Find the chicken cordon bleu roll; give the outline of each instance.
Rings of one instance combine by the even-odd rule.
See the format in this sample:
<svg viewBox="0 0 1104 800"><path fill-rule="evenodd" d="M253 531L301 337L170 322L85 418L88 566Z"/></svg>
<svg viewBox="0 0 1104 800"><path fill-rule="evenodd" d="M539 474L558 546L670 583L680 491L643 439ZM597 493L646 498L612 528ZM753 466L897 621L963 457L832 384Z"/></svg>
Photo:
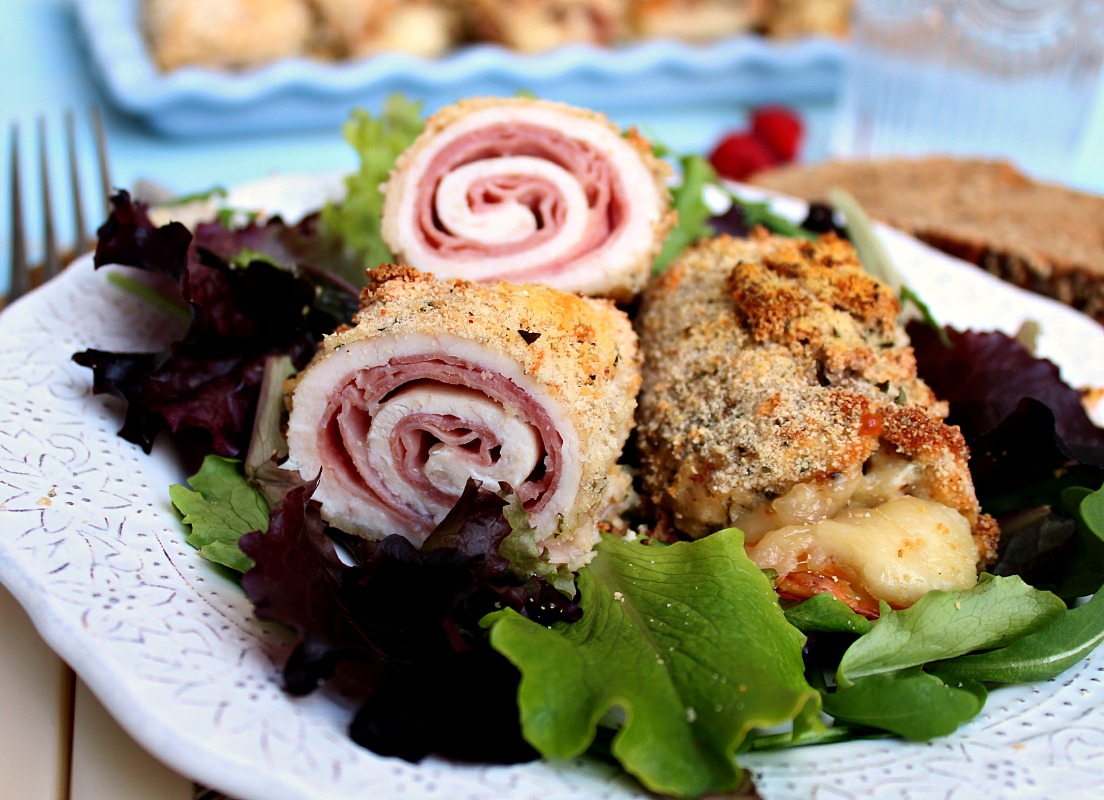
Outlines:
<svg viewBox="0 0 1104 800"><path fill-rule="evenodd" d="M627 316L608 301L584 298L536 285L442 282L408 267L383 267L375 272L353 326L328 336L312 363L291 383L287 465L309 480L322 473L314 497L321 503L323 519L341 530L375 540L397 532L419 545L457 501L470 477L494 492L508 485L516 494L550 562L578 567L587 561L602 523L619 524L613 514L633 498L631 480L617 462L632 426L640 377L637 341Z"/></svg>
<svg viewBox="0 0 1104 800"><path fill-rule="evenodd" d="M879 600L904 608L932 589L968 588L976 582L978 566L995 556L995 521L980 513L967 463L968 453L961 431L944 423L946 408L917 376L914 355L898 319L900 305L891 288L864 272L849 244L831 235L815 243L758 233L747 240L720 237L690 249L644 293L637 324L645 366L637 426L644 491L677 529L695 538L732 525L743 529L749 555L762 567L777 572L776 588L784 595L800 598L828 590L868 616L877 615Z"/></svg>
<svg viewBox="0 0 1104 800"><path fill-rule="evenodd" d="M653 155L650 144L634 131L623 133L601 114L557 103L523 98L475 98L443 109L430 117L422 134L397 162L386 185L382 221L382 236L398 260L441 278L460 278L482 283L498 281L535 282L588 295L627 299L642 288L674 218L667 183L671 167Z"/></svg>

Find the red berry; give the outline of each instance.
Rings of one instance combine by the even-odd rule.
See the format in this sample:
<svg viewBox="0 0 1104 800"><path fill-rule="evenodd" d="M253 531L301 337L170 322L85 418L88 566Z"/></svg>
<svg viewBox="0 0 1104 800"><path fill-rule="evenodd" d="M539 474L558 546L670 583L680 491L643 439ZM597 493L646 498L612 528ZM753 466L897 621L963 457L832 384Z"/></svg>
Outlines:
<svg viewBox="0 0 1104 800"><path fill-rule="evenodd" d="M710 161L713 167L721 177L737 181L745 179L754 173L770 167L777 163L777 159L761 140L749 133L736 133L725 136L710 155Z"/></svg>
<svg viewBox="0 0 1104 800"><path fill-rule="evenodd" d="M770 106L753 110L751 117L751 130L781 162L792 162L798 155L803 135L803 125L801 119L788 108L777 106Z"/></svg>

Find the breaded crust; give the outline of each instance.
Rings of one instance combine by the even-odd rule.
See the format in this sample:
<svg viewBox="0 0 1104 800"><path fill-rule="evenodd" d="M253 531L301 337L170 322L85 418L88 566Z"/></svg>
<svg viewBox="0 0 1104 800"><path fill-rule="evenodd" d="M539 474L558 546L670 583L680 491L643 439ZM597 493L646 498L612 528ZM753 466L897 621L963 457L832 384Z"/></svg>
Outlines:
<svg viewBox="0 0 1104 800"><path fill-rule="evenodd" d="M520 366L524 376L539 385L557 419L566 419L573 430L560 430L569 461L579 463L579 483L572 506L561 511L551 538L542 541L555 561L580 565L588 558L608 505L624 501L628 488L618 463L634 422L637 393L641 382L638 342L628 317L610 301L585 298L536 285L504 284L481 285L463 281L441 281L408 267L386 266L369 273L372 283L362 291L362 307L352 325L327 336L313 362L300 374L340 350L365 340L431 336L446 352L452 339L470 340ZM293 378L286 389L293 404L296 385ZM494 380L493 366L484 366L488 380Z"/></svg>
<svg viewBox="0 0 1104 800"><path fill-rule="evenodd" d="M446 106L430 116L417 140L399 156L384 187L385 199L381 222L382 235L397 259L424 271L435 271L409 252L406 226L410 223L408 206L418 191L429 155L438 145L441 137L457 126L469 123L471 115L486 111L503 111L503 117L496 115L489 120L497 125L518 110L536 110L552 123L542 122L570 139L580 136L580 126L586 130L600 129L605 142L601 145L602 155L616 164L625 143L633 156L632 174L641 176L637 186L625 185L630 201L649 205L655 221L631 242L631 258L595 258L584 273L580 271L549 279L535 279L565 290L592 296L608 297L623 303L630 301L644 286L668 233L677 221L677 214L670 206L669 180L672 174L672 165L654 154L652 143L635 128L622 131L605 114L559 102L521 97L474 97ZM500 279L525 280L501 274ZM620 248L623 252L629 243Z"/></svg>
<svg viewBox="0 0 1104 800"><path fill-rule="evenodd" d="M700 536L734 523L740 516L806 481L830 482L835 474L857 470L879 448L886 445L920 465L924 477L915 491L958 510L970 523L984 558L993 555L991 521L981 517L967 465L968 451L959 429L944 424L946 409L916 374L915 358L897 318L900 304L889 288L863 271L850 245L829 234L816 243L767 235L759 230L748 241L722 237L696 245L646 290L636 322L646 363L637 424L644 488L657 508L666 511L677 529Z"/></svg>

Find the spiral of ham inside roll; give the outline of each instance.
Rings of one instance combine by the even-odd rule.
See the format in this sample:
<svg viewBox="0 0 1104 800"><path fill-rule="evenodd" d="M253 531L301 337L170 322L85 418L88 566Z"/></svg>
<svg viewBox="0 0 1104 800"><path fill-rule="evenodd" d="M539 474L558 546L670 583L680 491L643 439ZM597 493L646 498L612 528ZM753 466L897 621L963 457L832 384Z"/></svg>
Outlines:
<svg viewBox="0 0 1104 800"><path fill-rule="evenodd" d="M443 278L457 277L482 282L501 280L537 282L578 293L628 298L642 287L672 221L666 179L670 169L652 155L648 144L635 135L625 136L600 115L554 103L516 98L469 100L434 114L419 140L400 158L385 189L382 234L398 260Z"/></svg>
<svg viewBox="0 0 1104 800"><path fill-rule="evenodd" d="M327 522L347 532L375 539L398 532L419 546L457 501L470 478L492 491L514 492L552 561L575 564L589 555L603 511L615 499L610 491L618 481L617 460L630 428L639 378L633 333L624 315L611 306L535 286L480 287L463 283L446 284L410 271L393 270L402 277L385 281L365 303L355 328L328 337L319 356L294 382L288 431L289 464L307 479L322 474L315 494ZM522 314L503 312L509 295L516 295ZM579 325L586 333L586 342L578 340Z"/></svg>

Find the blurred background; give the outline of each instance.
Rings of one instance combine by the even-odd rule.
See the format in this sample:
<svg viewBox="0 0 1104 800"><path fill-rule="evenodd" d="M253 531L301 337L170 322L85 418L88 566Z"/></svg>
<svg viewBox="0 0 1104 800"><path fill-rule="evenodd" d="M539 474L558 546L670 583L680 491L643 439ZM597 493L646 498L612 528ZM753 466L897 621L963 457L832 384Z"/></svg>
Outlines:
<svg viewBox="0 0 1104 800"><path fill-rule="evenodd" d="M462 42L436 2L381 3L388 25L367 18L366 3L347 0L213 0L6 0L5 24L0 32L0 67L9 79L0 98L0 112L22 135L25 193L32 208L38 187L33 137L38 119L45 119L52 164L64 164L63 111L77 111L78 133L92 104L104 109L113 184L129 188L142 178L183 193L253 180L275 173L349 170L356 158L340 136L340 125L355 105L376 111L393 90L424 102L427 111L465 96L526 91L604 110L622 125L635 124L677 153L709 153L727 133L743 130L753 107L778 104L796 112L804 127L797 160L812 162L834 155L946 149L956 141L979 153L1007 154L989 133L951 128L944 122L949 113L948 95L937 94L954 62L968 58L960 36L956 52L932 44L947 35L946 6L1000 11L1017 0L965 0L961 2L859 2L848 0L717 0L679 5L661 0L553 3L549 16L518 15L532 4L473 2L482 20L465 24ZM1009 132L1036 118L1052 129L1058 104L1033 112L1038 97L1057 99L1068 112L1058 158L1027 164L1041 175L1084 188L1104 190L1104 110L1099 99L1099 26L1083 15L1101 3L1042 3L1067 15L1042 45L1020 31L1016 47L1057 47L1077 58L1078 78L1064 83L1062 64L1026 98L1018 85L995 95L992 84L971 85L960 102L1027 111L987 123ZM92 147L87 136L78 136L88 192L93 192ZM871 134L874 117L888 119L892 133ZM51 180L64 198L63 171L56 166ZM8 195L0 195L0 216L9 219ZM310 18L290 6L315 4ZM1070 31L1080 37L1078 49L1070 47Z"/></svg>
<svg viewBox="0 0 1104 800"><path fill-rule="evenodd" d="M7 78L0 105L12 138L19 126L25 200L33 211L38 194L36 124L45 119L56 197L66 198L63 112L74 109L79 133L86 133L88 107L103 109L114 185L127 188L147 179L180 194L250 181L276 173L345 171L355 166L355 154L342 140L340 126L356 105L378 111L385 97L396 90L425 103L426 112L467 95L529 92L603 110L621 125L636 125L676 153L711 153L727 134L743 132L754 108L779 105L793 112L802 124L796 161L811 163L832 157L951 151L1014 158L1028 173L1084 189L1104 192L1104 111L1100 83L1102 3L1092 0L692 0L562 0L536 4L471 0L469 18L459 19L455 0L399 2L348 0L5 0L5 24L0 30L0 67ZM86 194L95 195L92 139L78 135ZM0 218L9 219L10 201L0 193ZM66 239L67 207L56 199ZM6 223L0 248L6 260L9 243Z"/></svg>

